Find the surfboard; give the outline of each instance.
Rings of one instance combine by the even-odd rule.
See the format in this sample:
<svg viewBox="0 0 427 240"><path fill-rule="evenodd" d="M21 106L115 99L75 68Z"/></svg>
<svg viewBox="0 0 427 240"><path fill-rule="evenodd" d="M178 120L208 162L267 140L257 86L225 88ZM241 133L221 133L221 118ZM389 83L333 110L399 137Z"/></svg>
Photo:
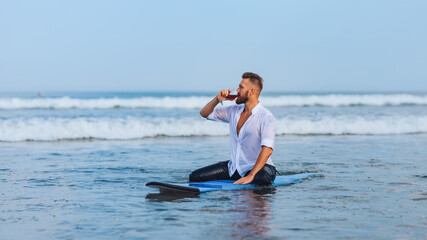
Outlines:
<svg viewBox="0 0 427 240"><path fill-rule="evenodd" d="M253 189L261 186L253 184L233 184L234 180L215 180L213 181L200 182L180 183L173 183L151 182L147 183L146 186L159 189L160 193L187 193L198 194L212 191L231 190ZM292 184L315 176L315 173L301 173L299 174L277 176L273 183L273 187Z"/></svg>

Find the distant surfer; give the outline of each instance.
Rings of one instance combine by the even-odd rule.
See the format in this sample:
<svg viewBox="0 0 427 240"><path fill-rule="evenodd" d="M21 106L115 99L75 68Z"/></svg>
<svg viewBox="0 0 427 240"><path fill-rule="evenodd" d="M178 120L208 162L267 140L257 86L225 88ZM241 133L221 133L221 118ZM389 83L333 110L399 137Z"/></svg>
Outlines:
<svg viewBox="0 0 427 240"><path fill-rule="evenodd" d="M236 180L234 184L244 184L253 183L259 185L271 185L276 176L276 170L270 157L273 151L275 139L275 120L273 114L260 103L258 99L263 87L263 79L258 74L247 72L242 75L242 79L237 90L237 94L236 105L220 108L215 108L217 104L225 100L234 100L230 96L231 90L221 90L200 112L201 116L210 120L221 122L229 123L230 129L230 144L231 160L217 163L194 171L189 176L190 182L198 182L214 180Z"/></svg>

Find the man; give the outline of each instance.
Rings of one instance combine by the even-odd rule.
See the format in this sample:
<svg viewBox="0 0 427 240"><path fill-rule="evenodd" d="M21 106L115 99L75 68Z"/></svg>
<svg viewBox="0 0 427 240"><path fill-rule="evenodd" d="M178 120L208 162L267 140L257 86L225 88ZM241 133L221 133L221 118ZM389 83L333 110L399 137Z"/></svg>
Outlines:
<svg viewBox="0 0 427 240"><path fill-rule="evenodd" d="M191 173L189 177L190 182L195 182L215 180L236 180L234 184L244 184L253 183L259 185L271 185L276 176L276 170L270 156L273 152L275 136L275 122L274 117L271 112L261 105L258 99L263 87L263 79L255 73L247 72L242 75L242 79L237 90L238 95L236 101L237 105L221 108L215 108L217 104L223 101L227 98L231 91L230 89L220 91L217 96L210 101L200 112L201 116L210 120L229 123L230 131L231 160L214 164L197 170Z"/></svg>

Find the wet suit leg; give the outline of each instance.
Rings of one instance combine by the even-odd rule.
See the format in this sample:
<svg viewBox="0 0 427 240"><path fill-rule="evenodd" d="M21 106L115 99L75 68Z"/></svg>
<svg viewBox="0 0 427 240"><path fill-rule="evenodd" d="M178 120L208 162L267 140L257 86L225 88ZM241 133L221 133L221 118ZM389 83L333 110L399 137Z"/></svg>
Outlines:
<svg viewBox="0 0 427 240"><path fill-rule="evenodd" d="M189 182L199 182L215 180L237 180L241 178L237 171L230 177L228 169L228 161L225 161L207 166L196 170L192 172L189 176ZM267 164L265 164L263 168L255 175L254 179L251 183L259 185L271 185L276 177L276 170L274 166ZM250 172L249 170L245 176L247 176Z"/></svg>
<svg viewBox="0 0 427 240"><path fill-rule="evenodd" d="M255 175L254 180L250 183L263 186L272 185L276 177L276 172L277 172L275 167L271 165L267 164L265 164L263 168ZM249 171L244 175L246 176L250 174L250 171Z"/></svg>
<svg viewBox="0 0 427 240"><path fill-rule="evenodd" d="M207 166L196 170L192 172L189 176L189 181L192 182L199 182L215 180L237 180L241 177L240 176L236 171L231 178L229 175L228 164L229 161L224 161L218 163Z"/></svg>

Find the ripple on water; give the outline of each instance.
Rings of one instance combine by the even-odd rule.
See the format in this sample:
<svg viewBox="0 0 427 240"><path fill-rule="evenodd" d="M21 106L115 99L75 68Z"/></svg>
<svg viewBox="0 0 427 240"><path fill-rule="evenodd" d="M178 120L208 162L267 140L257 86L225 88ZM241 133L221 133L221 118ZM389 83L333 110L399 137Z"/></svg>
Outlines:
<svg viewBox="0 0 427 240"><path fill-rule="evenodd" d="M62 154L60 153L53 152L55 153L49 153L50 156L62 156Z"/></svg>
<svg viewBox="0 0 427 240"><path fill-rule="evenodd" d="M411 199L414 201L422 201L427 200L427 197L423 197L421 198L417 198Z"/></svg>
<svg viewBox="0 0 427 240"><path fill-rule="evenodd" d="M108 167L104 169L106 170L116 172L129 171L142 172L145 170L139 167L134 167L124 166L122 167Z"/></svg>
<svg viewBox="0 0 427 240"><path fill-rule="evenodd" d="M59 181L65 178L61 177L56 177L54 178L32 178L25 180L29 183L35 186L44 186L42 187L49 186L54 186L59 185Z"/></svg>
<svg viewBox="0 0 427 240"><path fill-rule="evenodd" d="M412 175L415 177L423 179L427 179L427 175Z"/></svg>
<svg viewBox="0 0 427 240"><path fill-rule="evenodd" d="M111 179L95 179L94 182L97 183L124 183L126 180L123 178L113 178Z"/></svg>
<svg viewBox="0 0 427 240"><path fill-rule="evenodd" d="M416 183L408 182L391 182L386 185L393 186L417 186L417 184Z"/></svg>
<svg viewBox="0 0 427 240"><path fill-rule="evenodd" d="M64 169L63 172L66 173L79 173L90 174L95 172L95 171L89 168L76 168L74 169Z"/></svg>

